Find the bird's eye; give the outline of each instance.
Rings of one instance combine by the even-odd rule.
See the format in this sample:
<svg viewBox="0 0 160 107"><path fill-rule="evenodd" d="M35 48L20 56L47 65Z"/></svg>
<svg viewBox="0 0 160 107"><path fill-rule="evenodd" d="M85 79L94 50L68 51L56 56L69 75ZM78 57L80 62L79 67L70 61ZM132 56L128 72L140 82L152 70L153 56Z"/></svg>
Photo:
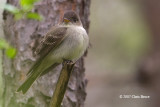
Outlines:
<svg viewBox="0 0 160 107"><path fill-rule="evenodd" d="M78 20L75 18L73 18L73 22L77 22Z"/></svg>

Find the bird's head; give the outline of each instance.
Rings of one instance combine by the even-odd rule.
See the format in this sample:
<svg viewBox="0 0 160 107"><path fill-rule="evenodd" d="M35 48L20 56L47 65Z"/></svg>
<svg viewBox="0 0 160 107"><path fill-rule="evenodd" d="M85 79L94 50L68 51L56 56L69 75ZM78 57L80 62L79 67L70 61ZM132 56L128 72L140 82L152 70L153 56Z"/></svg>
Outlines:
<svg viewBox="0 0 160 107"><path fill-rule="evenodd" d="M73 11L68 11L66 12L65 12L63 17L62 24L67 25L76 25L80 26L81 25L81 21L78 15Z"/></svg>

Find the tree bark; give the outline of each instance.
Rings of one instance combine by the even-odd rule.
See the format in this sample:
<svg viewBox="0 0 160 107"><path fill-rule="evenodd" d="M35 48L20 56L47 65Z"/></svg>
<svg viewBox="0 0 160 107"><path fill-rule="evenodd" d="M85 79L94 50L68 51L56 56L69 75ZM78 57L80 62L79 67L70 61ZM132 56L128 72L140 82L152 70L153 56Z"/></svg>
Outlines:
<svg viewBox="0 0 160 107"><path fill-rule="evenodd" d="M2 54L2 50L0 48L0 88L1 86L0 91L0 99L4 98L3 97L4 88L3 77L3 73L2 60L2 56L3 58ZM0 9L0 38L4 38L4 35L2 27L3 27L2 24L3 20L2 19L2 15L3 11L4 10ZM0 107L4 107L1 105L3 105L3 101L1 99L0 102ZM3 0L1 1L0 2L2 4L6 3L5 2L5 0Z"/></svg>
<svg viewBox="0 0 160 107"><path fill-rule="evenodd" d="M26 74L35 61L37 59L33 56L33 52L35 49L36 45L38 45L38 39L44 36L45 33L53 26L59 22L65 10L75 10L79 14L82 21L84 27L88 33L89 25L89 14L90 0L41 0L40 2L36 3L33 11L38 13L44 16L44 20L40 22L33 20L24 19L17 21L14 20L12 15L4 11L3 17L4 21L4 29L5 37L9 43L13 45L18 51L16 58L12 60L3 55L3 87L5 87L3 93L3 107L49 107L49 103L57 82L58 77L62 67L60 64L56 69L52 70L47 74L39 78L33 85L25 95L20 93L16 93L17 88L23 83L26 78L25 74ZM83 107L86 96L86 87L87 81L85 78L84 57L77 62L72 73L62 104L62 107ZM7 2L13 5L18 6L19 0L7 0Z"/></svg>
<svg viewBox="0 0 160 107"><path fill-rule="evenodd" d="M144 7L144 11L146 18L146 20L149 26L151 33L150 37L151 39L151 50L149 52L148 56L143 59L139 68L138 73L138 79L140 83L144 85L149 87L154 95L154 99L153 103L156 104L152 106L157 107L160 105L159 99L160 101L160 93L159 95L160 89L160 85L159 87L160 79L160 20L160 16L159 12L160 8L160 1L158 0L142 0L142 3Z"/></svg>

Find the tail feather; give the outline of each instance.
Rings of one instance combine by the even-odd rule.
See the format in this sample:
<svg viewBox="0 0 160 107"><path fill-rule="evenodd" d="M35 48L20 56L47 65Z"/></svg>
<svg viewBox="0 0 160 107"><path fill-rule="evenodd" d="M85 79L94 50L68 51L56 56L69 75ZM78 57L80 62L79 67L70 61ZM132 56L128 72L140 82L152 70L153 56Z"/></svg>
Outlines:
<svg viewBox="0 0 160 107"><path fill-rule="evenodd" d="M41 59L40 59L31 67L32 68L28 71L27 76L31 74L32 74L32 72L36 70L39 65L40 67L41 61Z"/></svg>
<svg viewBox="0 0 160 107"><path fill-rule="evenodd" d="M33 74L29 76L25 82L18 88L17 92L18 92L22 91L24 95L32 85L35 80L41 75L42 71L35 71L37 72L33 72Z"/></svg>
<svg viewBox="0 0 160 107"><path fill-rule="evenodd" d="M40 76L45 75L47 73L48 73L49 70L54 68L58 65L60 64L56 63L52 65L46 69L44 70L40 68L42 67L38 67L34 68L34 69L28 76L27 80L18 88L17 92L23 91L22 92L24 95L32 85L36 79Z"/></svg>

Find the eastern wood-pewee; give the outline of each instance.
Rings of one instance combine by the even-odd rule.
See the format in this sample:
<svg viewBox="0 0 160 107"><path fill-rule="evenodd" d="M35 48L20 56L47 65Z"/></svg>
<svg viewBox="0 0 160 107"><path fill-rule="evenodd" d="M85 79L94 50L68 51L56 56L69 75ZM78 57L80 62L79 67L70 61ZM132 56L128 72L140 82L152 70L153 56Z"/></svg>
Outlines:
<svg viewBox="0 0 160 107"><path fill-rule="evenodd" d="M89 39L85 29L83 27L79 17L76 13L72 11L65 12L63 19L60 23L52 28L51 29L45 36L41 43L37 48L35 52L35 54L40 56L40 57L29 71L27 75L28 77L26 81L19 87L17 91L21 91L24 93L26 93L36 79L45 72L52 66L54 66L54 67L58 64L62 63L64 59L65 60L75 62L83 55L87 48L89 43Z"/></svg>

